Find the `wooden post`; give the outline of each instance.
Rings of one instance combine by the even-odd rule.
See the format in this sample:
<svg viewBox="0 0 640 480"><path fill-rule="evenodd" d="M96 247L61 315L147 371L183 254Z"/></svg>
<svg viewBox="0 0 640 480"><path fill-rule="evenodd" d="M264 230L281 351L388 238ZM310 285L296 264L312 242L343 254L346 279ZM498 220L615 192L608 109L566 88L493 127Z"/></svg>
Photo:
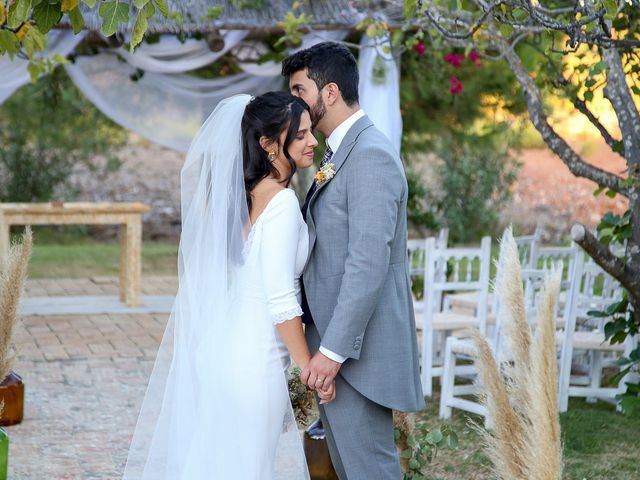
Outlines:
<svg viewBox="0 0 640 480"><path fill-rule="evenodd" d="M121 296L124 287L124 301L130 306L135 307L140 305L141 287L141 219L139 215L130 215L124 230L125 247L121 253L121 262L124 261L124 269L121 268L121 276L124 271L125 283L121 287Z"/></svg>
<svg viewBox="0 0 640 480"><path fill-rule="evenodd" d="M4 263L7 259L10 246L10 226L7 222L4 214L0 211L0 262Z"/></svg>

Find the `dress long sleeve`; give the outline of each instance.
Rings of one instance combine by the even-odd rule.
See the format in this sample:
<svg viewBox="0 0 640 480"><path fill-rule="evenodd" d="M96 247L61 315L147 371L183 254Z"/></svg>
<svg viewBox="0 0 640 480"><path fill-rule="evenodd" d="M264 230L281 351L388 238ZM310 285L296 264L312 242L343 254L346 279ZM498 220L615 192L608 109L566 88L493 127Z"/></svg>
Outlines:
<svg viewBox="0 0 640 480"><path fill-rule="evenodd" d="M276 202L268 208L263 214L262 236L260 248L260 258L263 281L269 313L273 323L278 324L303 314L297 296L299 292L299 281L295 275L295 265L302 219L298 202L293 190L278 193L270 202Z"/></svg>

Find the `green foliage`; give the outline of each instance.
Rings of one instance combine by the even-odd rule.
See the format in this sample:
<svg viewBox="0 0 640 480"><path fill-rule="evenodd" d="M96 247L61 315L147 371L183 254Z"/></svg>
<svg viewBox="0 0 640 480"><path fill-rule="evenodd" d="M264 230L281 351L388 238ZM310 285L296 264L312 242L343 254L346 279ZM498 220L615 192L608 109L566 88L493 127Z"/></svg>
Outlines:
<svg viewBox="0 0 640 480"><path fill-rule="evenodd" d="M209 7L209 8L206 15L202 18L203 21L212 20L214 20L221 16L225 8L221 5L215 5L217 6Z"/></svg>
<svg viewBox="0 0 640 480"><path fill-rule="evenodd" d="M264 0L232 0L231 3L235 8L244 9L251 9L258 10L264 7Z"/></svg>
<svg viewBox="0 0 640 480"><path fill-rule="evenodd" d="M16 0L9 6L7 24L9 28L16 29L23 23L25 22L28 17L31 6L31 0Z"/></svg>
<svg viewBox="0 0 640 480"><path fill-rule="evenodd" d="M606 318L610 320L604 326L605 339L612 344L620 344L625 342L627 338L637 335L640 331L640 324L636 318L626 290L623 290L622 300L611 304L604 310L593 310L586 313L593 318ZM627 388L625 392L615 397L618 402L623 413L628 416L640 414L640 383L625 382ZM629 372L640 372L640 347L636 347L628 357L621 357L618 361L621 371L612 379L612 383L619 383Z"/></svg>
<svg viewBox="0 0 640 480"><path fill-rule="evenodd" d="M441 192L428 192L422 181L415 173L412 165L408 165L409 196L409 220L412 227L436 229L440 224L449 225L453 241L477 240L482 234L492 232L497 225L497 211L490 210L500 208L508 198L508 187L515 179L515 166L506 153L508 146L507 139L517 137L505 135L504 127L495 120L496 115L520 116L526 109L523 99L516 92L516 80L505 64L472 59L470 52L442 50L435 45L427 45L424 54L416 53L413 47L417 41L414 37L395 41L402 42L413 49L405 52L401 64L401 108L403 116L403 154L409 158L415 152L433 152L445 162L437 171ZM452 76L463 84L462 91L454 96L449 89ZM458 56L459 65L455 66L445 60L447 54Z"/></svg>
<svg viewBox="0 0 640 480"><path fill-rule="evenodd" d="M284 19L276 24L285 31L281 37L275 44L276 47L283 45L290 46L296 46L301 44L304 33L303 31L313 19L314 17L303 12L296 14L296 11L300 9L301 5L297 0L292 5L291 10L286 14Z"/></svg>
<svg viewBox="0 0 640 480"><path fill-rule="evenodd" d="M438 450L455 450L458 446L458 437L454 430L448 425L445 425L440 428L430 430L424 422L418 422L410 432L404 432L397 428L394 431L394 435L395 441L401 450L400 455L402 462L405 466L405 470L403 476L403 480L425 480L429 464L433 461L437 454Z"/></svg>
<svg viewBox="0 0 640 480"><path fill-rule="evenodd" d="M624 244L632 235L631 210L627 210L622 216L615 214L611 212L607 212L602 219L597 228L599 235L600 242L605 245L616 244Z"/></svg>
<svg viewBox="0 0 640 480"><path fill-rule="evenodd" d="M86 165L97 175L104 175L120 165L118 161L111 153L112 148L123 143L126 138L126 132L109 121L79 94L63 70L58 69L54 73L20 89L0 107L0 144L4 145L0 152L0 200L16 202L47 201L55 194L67 199L73 196L73 192L60 190L67 184L68 177L79 163ZM93 160L97 154L106 158L106 164L100 167Z"/></svg>
<svg viewBox="0 0 640 480"><path fill-rule="evenodd" d="M46 33L58 23L62 16L61 3L55 3L53 4L45 1L42 1L33 8L32 17L41 32Z"/></svg>
<svg viewBox="0 0 640 480"><path fill-rule="evenodd" d="M447 54L464 55L463 50L437 50L427 44L426 54L422 55L409 51L404 54L401 64L402 87L400 92L404 134L403 139L403 153L408 154L432 148L434 141L444 136L449 136L452 129L459 132L491 128L494 124L493 116L499 114L508 114L519 115L526 111L525 103L518 92L516 79L504 63L485 61L477 63L465 57L457 68L444 59ZM464 87L458 95L452 95L449 90L449 82L452 77L458 78Z"/></svg>
<svg viewBox="0 0 640 480"><path fill-rule="evenodd" d="M436 220L433 210L429 207L427 199L428 195L428 191L419 175L409 166L406 172L409 192L407 204L408 216L408 221L411 226L419 230L423 228L431 230L435 230L439 228L439 224Z"/></svg>
<svg viewBox="0 0 640 480"><path fill-rule="evenodd" d="M20 50L20 43L15 33L8 30L0 30L0 55L8 54L12 59Z"/></svg>
<svg viewBox="0 0 640 480"><path fill-rule="evenodd" d="M119 0L102 2L99 8L99 13L103 20L102 31L106 37L114 34L120 24L126 24L129 20L129 5Z"/></svg>
<svg viewBox="0 0 640 480"><path fill-rule="evenodd" d="M41 34L45 34L60 22L64 14L68 14L74 33L80 33L85 22L77 0L14 0L6 11L5 1L0 1L0 55L8 54L12 57L24 48L32 64L40 61L34 60L33 53L45 50L46 42L36 42L21 33L25 28L36 27ZM175 19L177 24L184 20L179 12L169 12L166 0L103 0L99 2L98 12L103 21L101 31L107 37L115 34L119 29L128 24L131 12L136 20L133 27L130 45L132 51L142 40L148 28L148 20L157 9L165 17ZM30 69L32 80L36 80L38 75L51 71L41 66ZM98 4L97 0L84 0L83 2L92 9Z"/></svg>
<svg viewBox="0 0 640 480"><path fill-rule="evenodd" d="M450 228L450 241L464 243L475 240L485 235L497 233L498 225L498 212L510 197L509 187L517 177L518 163L510 156L506 145L502 144L502 136L498 131L483 135L472 135L465 133L457 137L443 138L435 143L435 153L442 161L436 169L440 192L432 192L433 204L438 217L444 225Z"/></svg>

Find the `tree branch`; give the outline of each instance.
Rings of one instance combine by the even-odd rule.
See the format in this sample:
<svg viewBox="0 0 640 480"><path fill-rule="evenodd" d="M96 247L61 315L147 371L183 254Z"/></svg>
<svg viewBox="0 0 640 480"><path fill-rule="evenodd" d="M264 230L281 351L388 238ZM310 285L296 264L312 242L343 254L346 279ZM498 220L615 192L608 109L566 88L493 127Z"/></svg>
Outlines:
<svg viewBox="0 0 640 480"><path fill-rule="evenodd" d="M574 175L590 179L599 185L604 186L623 195L628 197L628 190L620 185L622 178L585 162L581 158L553 128L548 121L548 117L544 109L540 91L524 67L518 55L505 40L497 44L522 87L531 120L535 127L539 131L549 148L556 153Z"/></svg>
<svg viewBox="0 0 640 480"><path fill-rule="evenodd" d="M603 48L622 48L631 49L640 47L640 40L632 38L625 38L617 39L607 34L607 29L600 27L606 13L604 7L597 10L587 5L581 7L576 0L576 7L568 8L550 9L524 1L501 0L493 3L481 2L474 2L481 13L477 20L466 19L466 32L460 33L449 30L442 25L452 18L441 12L440 8L427 1L419 2L420 5L427 4L424 12L427 22L435 28L444 36L451 39L469 39L484 25L492 18L496 18L502 23L523 29L532 28L544 28L564 33L569 36L571 47L582 43L596 45ZM495 9L500 5L506 5L511 8L518 8L523 9L529 14L527 20L518 21L506 19L503 15L498 14ZM570 21L556 20L553 16L566 16L574 12L582 13L581 17L574 16ZM587 32L584 27L593 23L599 27ZM395 2L398 6L403 2Z"/></svg>
<svg viewBox="0 0 640 480"><path fill-rule="evenodd" d="M424 10L428 19L437 30L446 37L461 40L470 38L475 34L477 30L481 28L488 17L496 6L500 5L503 2L498 2L485 11L483 13L470 28L466 33L458 33L452 32L444 28L441 24L442 20L435 17L429 9Z"/></svg>
<svg viewBox="0 0 640 480"><path fill-rule="evenodd" d="M618 280L629 293L636 298L640 298L640 272L636 272L626 263L615 255L581 224L575 224L571 230L572 239L584 249L594 261L613 277Z"/></svg>
<svg viewBox="0 0 640 480"><path fill-rule="evenodd" d="M619 141L613 138L606 128L602 124L599 120L589 109L585 102L579 98L575 98L573 101L575 108L583 114L594 126L599 132L611 149L623 158L625 158L623 153L618 149L616 149L616 145Z"/></svg>

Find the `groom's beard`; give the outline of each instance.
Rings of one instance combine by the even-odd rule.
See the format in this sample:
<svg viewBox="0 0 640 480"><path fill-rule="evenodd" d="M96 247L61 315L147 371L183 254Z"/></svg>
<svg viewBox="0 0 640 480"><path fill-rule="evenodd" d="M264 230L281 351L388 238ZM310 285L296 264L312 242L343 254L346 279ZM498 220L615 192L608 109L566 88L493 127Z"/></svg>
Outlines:
<svg viewBox="0 0 640 480"><path fill-rule="evenodd" d="M315 129L326 113L326 107L322 98L321 94L319 92L317 100L314 106L310 108L310 115L312 123L312 128Z"/></svg>

